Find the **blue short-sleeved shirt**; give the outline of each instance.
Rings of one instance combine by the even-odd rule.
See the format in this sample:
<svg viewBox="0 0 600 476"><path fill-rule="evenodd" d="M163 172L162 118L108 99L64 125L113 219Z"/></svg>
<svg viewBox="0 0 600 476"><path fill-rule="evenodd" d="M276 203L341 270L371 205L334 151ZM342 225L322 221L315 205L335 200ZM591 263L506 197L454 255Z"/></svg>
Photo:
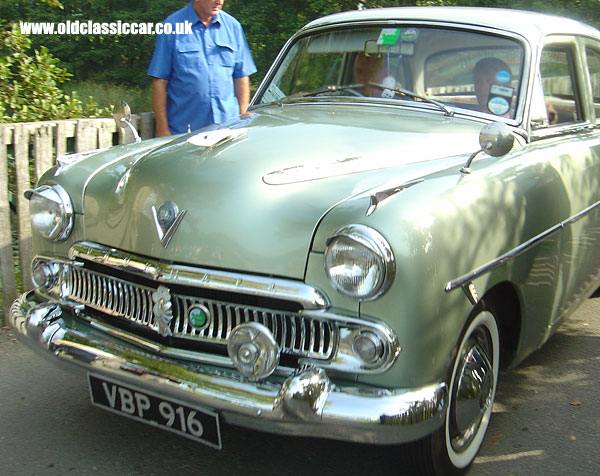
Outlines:
<svg viewBox="0 0 600 476"><path fill-rule="evenodd" d="M235 95L233 79L248 76L256 71L241 25L235 18L221 10L214 18L208 28L202 24L191 3L171 15L162 23L184 23L186 20L192 24L192 34L157 34L154 52L147 74L153 77L168 80L167 91L167 117L171 133L187 132L188 126L193 130L228 119L239 114L239 105Z"/></svg>

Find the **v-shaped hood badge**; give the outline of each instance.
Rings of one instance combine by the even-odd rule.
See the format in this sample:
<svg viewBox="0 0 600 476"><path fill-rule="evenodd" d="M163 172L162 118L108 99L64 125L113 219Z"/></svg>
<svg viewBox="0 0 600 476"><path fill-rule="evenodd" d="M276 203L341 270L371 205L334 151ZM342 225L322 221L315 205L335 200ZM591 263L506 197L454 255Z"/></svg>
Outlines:
<svg viewBox="0 0 600 476"><path fill-rule="evenodd" d="M158 207L152 206L152 212L159 240L164 248L167 248L169 243L186 213L186 210L179 211L177 205L173 202L165 202Z"/></svg>

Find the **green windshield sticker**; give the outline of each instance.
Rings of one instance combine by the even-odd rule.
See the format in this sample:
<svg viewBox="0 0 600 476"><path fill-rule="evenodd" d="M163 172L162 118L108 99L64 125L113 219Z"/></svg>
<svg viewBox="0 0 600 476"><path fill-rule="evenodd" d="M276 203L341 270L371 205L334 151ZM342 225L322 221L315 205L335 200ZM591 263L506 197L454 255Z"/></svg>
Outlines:
<svg viewBox="0 0 600 476"><path fill-rule="evenodd" d="M392 28L388 29L382 29L382 30L378 39L377 42L378 45L395 45L399 38L401 33L401 29Z"/></svg>

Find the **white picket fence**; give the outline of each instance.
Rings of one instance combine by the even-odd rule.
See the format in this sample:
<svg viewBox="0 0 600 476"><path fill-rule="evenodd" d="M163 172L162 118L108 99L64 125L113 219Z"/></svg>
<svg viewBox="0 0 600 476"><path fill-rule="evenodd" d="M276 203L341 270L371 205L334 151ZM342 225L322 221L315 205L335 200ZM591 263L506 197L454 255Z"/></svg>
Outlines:
<svg viewBox="0 0 600 476"><path fill-rule="evenodd" d="M133 139L129 130L118 128L112 118L96 118L22 123L0 124L0 276L2 304L0 316L0 326L7 316L11 304L18 294L31 288L30 269L32 254L28 203L23 194L35 184L41 175L55 163L56 157L72 152L81 152L131 142ZM132 116L132 121L143 140L154 136L154 121L152 112Z"/></svg>

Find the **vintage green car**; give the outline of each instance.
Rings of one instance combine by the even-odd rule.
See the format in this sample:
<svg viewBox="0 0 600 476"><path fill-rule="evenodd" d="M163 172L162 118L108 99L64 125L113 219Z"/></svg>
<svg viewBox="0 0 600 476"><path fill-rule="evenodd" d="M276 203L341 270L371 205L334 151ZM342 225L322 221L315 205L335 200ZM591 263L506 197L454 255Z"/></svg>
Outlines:
<svg viewBox="0 0 600 476"><path fill-rule="evenodd" d="M220 421L270 432L378 444L403 444L420 460L423 474L452 474L466 470L476 456L490 419L500 367L515 365L545 342L560 323L600 285L600 32L565 18L498 9L418 7L351 11L310 22L288 41L253 98L249 112L233 120L176 137L165 137L62 158L29 193L35 257L32 264L34 291L21 296L12 307L11 320L21 339L46 355L85 372L94 404L220 448Z"/></svg>

